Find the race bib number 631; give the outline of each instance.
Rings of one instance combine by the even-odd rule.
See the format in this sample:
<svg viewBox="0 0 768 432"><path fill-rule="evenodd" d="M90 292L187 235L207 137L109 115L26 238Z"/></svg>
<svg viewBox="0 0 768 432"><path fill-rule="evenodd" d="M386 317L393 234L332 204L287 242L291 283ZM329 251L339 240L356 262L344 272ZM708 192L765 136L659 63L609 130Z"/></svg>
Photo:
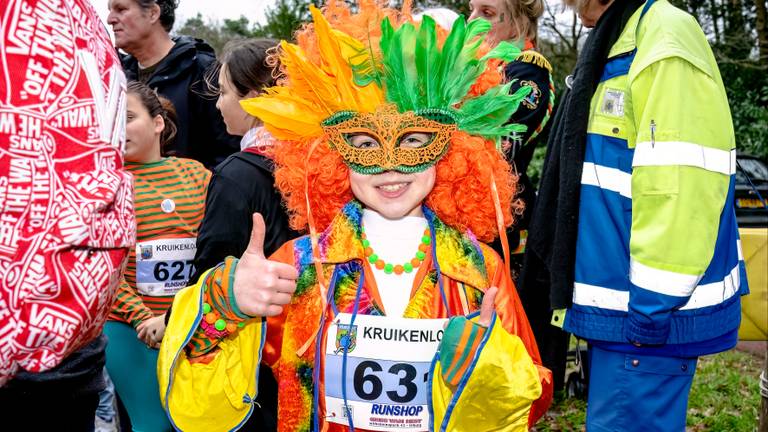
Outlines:
<svg viewBox="0 0 768 432"><path fill-rule="evenodd" d="M412 319L357 315L354 324L350 326L351 314L339 314L329 328L325 354L325 388L326 418L333 423L348 424L348 412L356 426L364 429L385 431L392 430L429 431L428 394L429 368L443 334L444 319ZM346 375L343 370L345 345L347 348ZM346 390L347 409L344 408L344 390Z"/></svg>

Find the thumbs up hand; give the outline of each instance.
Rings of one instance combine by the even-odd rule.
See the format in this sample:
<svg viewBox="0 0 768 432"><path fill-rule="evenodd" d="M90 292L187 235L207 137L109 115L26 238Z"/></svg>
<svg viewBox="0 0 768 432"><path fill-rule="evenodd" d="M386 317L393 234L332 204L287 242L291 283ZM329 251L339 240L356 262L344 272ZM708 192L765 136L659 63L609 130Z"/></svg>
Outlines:
<svg viewBox="0 0 768 432"><path fill-rule="evenodd" d="M291 265L266 259L263 250L265 231L265 225L262 217L258 212L252 215L253 226L249 243L236 268L233 289L238 308L244 313L253 317L267 317L282 314L283 306L290 303L291 297L295 290L298 271Z"/></svg>

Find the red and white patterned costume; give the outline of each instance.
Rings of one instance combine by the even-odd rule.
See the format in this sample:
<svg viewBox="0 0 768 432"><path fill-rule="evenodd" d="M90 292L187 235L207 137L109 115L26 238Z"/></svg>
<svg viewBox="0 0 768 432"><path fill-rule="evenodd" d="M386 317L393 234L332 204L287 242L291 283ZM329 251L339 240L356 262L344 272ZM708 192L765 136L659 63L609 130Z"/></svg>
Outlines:
<svg viewBox="0 0 768 432"><path fill-rule="evenodd" d="M124 173L121 152L125 137L125 81L117 55L99 18L87 0L2 0L0 7L0 212L0 386L21 368L34 372L49 370L72 352L98 335L112 303L114 291L135 234L130 174Z"/></svg>

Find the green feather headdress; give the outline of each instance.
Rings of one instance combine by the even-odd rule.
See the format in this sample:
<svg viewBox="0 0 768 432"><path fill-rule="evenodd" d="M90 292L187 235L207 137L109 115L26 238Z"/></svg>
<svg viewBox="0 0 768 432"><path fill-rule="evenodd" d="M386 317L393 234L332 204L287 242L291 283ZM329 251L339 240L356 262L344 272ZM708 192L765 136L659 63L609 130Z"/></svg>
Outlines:
<svg viewBox="0 0 768 432"><path fill-rule="evenodd" d="M499 138L526 131L524 125L506 123L522 101L532 90L525 85L510 95L511 82L493 87L481 95L469 97L468 92L485 70L489 59L499 59L508 63L520 54L518 47L503 41L483 57L477 58L483 36L492 28L486 20L474 20L468 23L461 16L456 20L442 47L438 47L436 23L430 16L424 16L418 29L408 21L395 30L387 17L381 22L380 57L376 56L369 45L350 58L355 83L361 87L373 83L384 89L387 101L396 105L400 112L413 111L419 115L435 119L448 119L460 129L470 134L498 140Z"/></svg>
<svg viewBox="0 0 768 432"><path fill-rule="evenodd" d="M490 58L510 62L520 54L520 50L510 43L502 42L485 55L480 57L481 42L492 26L484 20L474 20L468 23L460 16L441 45L434 19L425 15L417 26L408 21L394 26L388 17L380 21L381 36L375 35L359 23L349 26L363 30L354 36L332 26L317 8L309 7L313 17L312 39L302 39L297 45L282 41L280 60L288 84L270 88L258 97L243 101L242 106L250 114L261 119L266 127L278 140L302 141L323 135L323 126L358 113L372 113L385 102L395 105L400 113L412 111L418 115L446 124L455 124L459 130L499 142L501 138L525 131L525 126L507 122L531 89L525 85L510 95L511 83L497 85L477 95L470 95L470 90L486 70ZM368 18L379 21L377 13L368 10ZM377 9L375 2L364 2L368 9Z"/></svg>

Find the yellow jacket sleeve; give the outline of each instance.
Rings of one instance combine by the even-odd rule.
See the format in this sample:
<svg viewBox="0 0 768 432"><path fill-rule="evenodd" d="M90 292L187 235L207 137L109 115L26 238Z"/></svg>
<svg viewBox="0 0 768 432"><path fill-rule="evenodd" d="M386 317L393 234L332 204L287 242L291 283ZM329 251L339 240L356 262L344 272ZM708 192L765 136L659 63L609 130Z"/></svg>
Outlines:
<svg viewBox="0 0 768 432"><path fill-rule="evenodd" d="M218 343L218 351L212 361L207 364L188 360L185 349L202 318L203 283L207 278L203 276L198 283L177 293L159 353L157 369L161 400L175 428L184 431L234 430L246 421L252 410L252 405L256 395L260 359L266 333L265 320L251 320L240 330Z"/></svg>
<svg viewBox="0 0 768 432"><path fill-rule="evenodd" d="M432 427L433 431L526 431L528 427L528 419L532 403L540 397L542 389L538 371L520 338L507 332L495 315L489 329L485 334L477 350L469 355L475 356L455 386L445 381L445 375L442 370L443 363L438 352L430 375ZM473 321L479 317L477 313L470 316Z"/></svg>

